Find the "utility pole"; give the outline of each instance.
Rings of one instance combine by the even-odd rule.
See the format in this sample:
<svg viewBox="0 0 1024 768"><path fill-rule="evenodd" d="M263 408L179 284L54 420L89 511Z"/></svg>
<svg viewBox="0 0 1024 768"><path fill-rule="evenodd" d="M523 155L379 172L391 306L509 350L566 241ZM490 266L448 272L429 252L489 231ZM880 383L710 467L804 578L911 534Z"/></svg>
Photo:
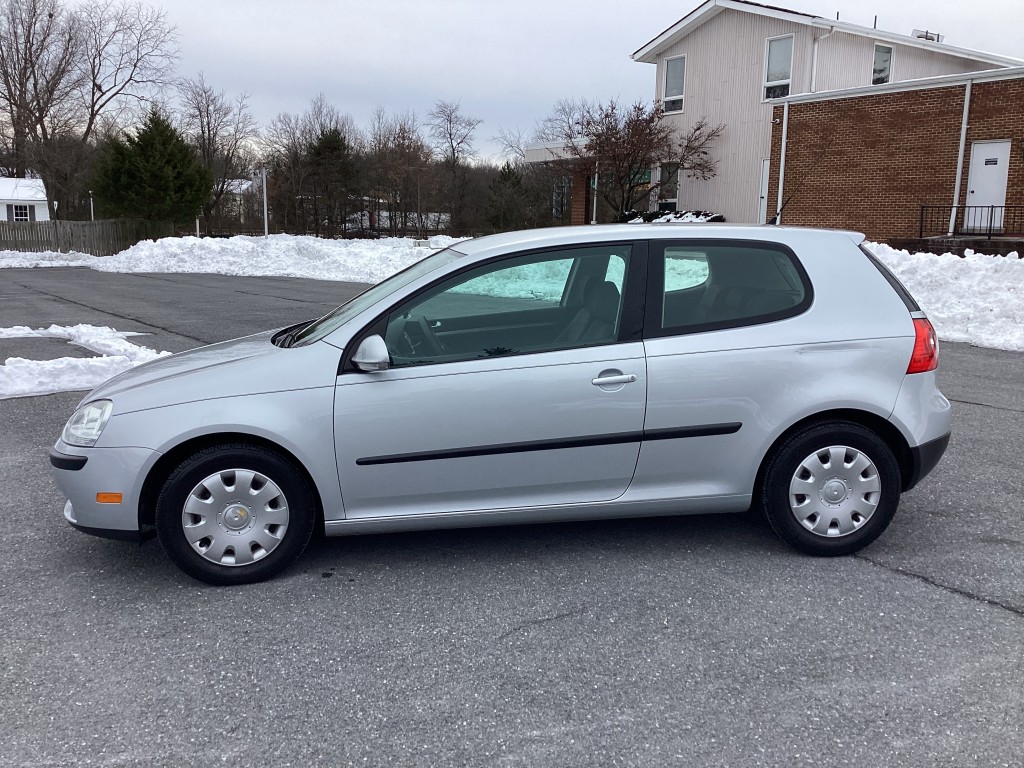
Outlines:
<svg viewBox="0 0 1024 768"><path fill-rule="evenodd" d="M261 170L263 202L264 234L264 238L269 238L268 202L267 189L267 171L265 166Z"/></svg>

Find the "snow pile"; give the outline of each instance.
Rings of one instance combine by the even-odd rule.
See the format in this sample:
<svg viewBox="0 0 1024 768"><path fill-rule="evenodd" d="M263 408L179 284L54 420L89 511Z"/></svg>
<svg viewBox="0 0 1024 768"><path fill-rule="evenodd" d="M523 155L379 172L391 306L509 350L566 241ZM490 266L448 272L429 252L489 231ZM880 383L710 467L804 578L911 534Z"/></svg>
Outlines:
<svg viewBox="0 0 1024 768"><path fill-rule="evenodd" d="M379 240L331 240L307 236L275 235L268 238L245 236L226 238L169 237L153 241L143 241L114 256L98 257L85 254L48 252L36 253L0 252L0 268L33 267L88 267L98 271L126 273L210 273L228 275L279 276L342 281L376 283L426 256L434 250L447 247L459 239L436 235L425 242L409 238L386 238Z"/></svg>
<svg viewBox="0 0 1024 768"><path fill-rule="evenodd" d="M119 332L110 328L83 324L70 327L52 325L45 329L34 329L24 326L0 328L0 338L59 338L98 353L101 357L86 358L66 357L53 360L38 361L21 358L8 358L0 368L0 398L41 395L65 391L90 390L112 377L139 364L171 354L165 351L160 352L128 342L127 337L142 335L130 332Z"/></svg>
<svg viewBox="0 0 1024 768"><path fill-rule="evenodd" d="M1013 252L1007 257L982 255L968 251L963 258L952 254L910 253L904 250L896 250L884 244L865 243L897 276L929 316L941 340L965 342L979 346L1024 352L1024 261Z"/></svg>
<svg viewBox="0 0 1024 768"><path fill-rule="evenodd" d="M266 276L290 276L317 279L375 283L457 240L442 235L423 242L408 238L372 240L327 240L303 236L275 235L268 238L240 236L226 239L185 237L143 242L113 257L96 257L80 254L0 252L0 267L82 266L109 272L165 272ZM1024 352L1024 261L1014 257L992 257L970 253L964 258L893 250L886 245L867 244L899 277L933 320L941 339ZM518 296L557 300L564 278L562 261L522 270L515 287ZM693 260L674 259L668 270L669 285L678 289L701 281L707 267ZM660 220L706 221L715 216L702 211L663 215ZM605 278L621 284L621 264L614 259ZM465 288L485 292L498 290L484 278ZM500 289L507 294L512 287L506 281Z"/></svg>
<svg viewBox="0 0 1024 768"><path fill-rule="evenodd" d="M674 211L655 215L647 214L639 215L626 222L632 224L655 223L695 223L724 222L726 218L721 214L705 211Z"/></svg>

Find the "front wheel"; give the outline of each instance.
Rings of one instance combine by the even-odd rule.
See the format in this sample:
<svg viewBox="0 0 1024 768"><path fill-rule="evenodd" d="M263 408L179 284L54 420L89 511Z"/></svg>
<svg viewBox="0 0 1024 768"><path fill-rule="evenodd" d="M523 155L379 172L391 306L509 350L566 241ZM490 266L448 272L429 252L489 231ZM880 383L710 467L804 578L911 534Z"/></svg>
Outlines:
<svg viewBox="0 0 1024 768"><path fill-rule="evenodd" d="M310 539L315 521L315 502L308 483L289 461L275 451L262 447L234 444L207 448L191 456L175 469L166 480L157 501L156 522L158 536L164 549L180 569L197 579L216 586L258 582L275 576L299 556Z"/></svg>
<svg viewBox="0 0 1024 768"><path fill-rule="evenodd" d="M762 504L766 518L778 535L799 550L815 555L835 556L853 553L875 540L889 525L898 505L901 485L900 470L891 450L879 436L863 426L848 422L828 422L813 425L791 436L780 445L770 459L764 477Z"/></svg>

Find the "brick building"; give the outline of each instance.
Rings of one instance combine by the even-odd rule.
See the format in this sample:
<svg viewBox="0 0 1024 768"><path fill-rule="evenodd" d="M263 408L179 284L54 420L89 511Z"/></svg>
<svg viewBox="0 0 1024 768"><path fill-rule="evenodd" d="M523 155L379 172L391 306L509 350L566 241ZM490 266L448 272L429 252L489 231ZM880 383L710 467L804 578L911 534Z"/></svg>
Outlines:
<svg viewBox="0 0 1024 768"><path fill-rule="evenodd" d="M999 237L1024 240L1024 66L789 97L774 104L770 166L776 170L769 181L768 208L775 213L783 205L780 221L787 224L846 228L865 232L870 238L892 242L956 238Z"/></svg>

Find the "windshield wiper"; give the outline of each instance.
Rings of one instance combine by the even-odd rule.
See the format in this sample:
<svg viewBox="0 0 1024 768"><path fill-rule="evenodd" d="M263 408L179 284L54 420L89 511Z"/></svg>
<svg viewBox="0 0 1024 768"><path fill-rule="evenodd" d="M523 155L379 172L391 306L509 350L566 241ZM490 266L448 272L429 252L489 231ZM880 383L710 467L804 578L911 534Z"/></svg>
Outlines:
<svg viewBox="0 0 1024 768"><path fill-rule="evenodd" d="M284 348L288 348L292 346L296 340L298 334L315 321L313 320L308 320L289 327L274 337L273 342L278 346Z"/></svg>

